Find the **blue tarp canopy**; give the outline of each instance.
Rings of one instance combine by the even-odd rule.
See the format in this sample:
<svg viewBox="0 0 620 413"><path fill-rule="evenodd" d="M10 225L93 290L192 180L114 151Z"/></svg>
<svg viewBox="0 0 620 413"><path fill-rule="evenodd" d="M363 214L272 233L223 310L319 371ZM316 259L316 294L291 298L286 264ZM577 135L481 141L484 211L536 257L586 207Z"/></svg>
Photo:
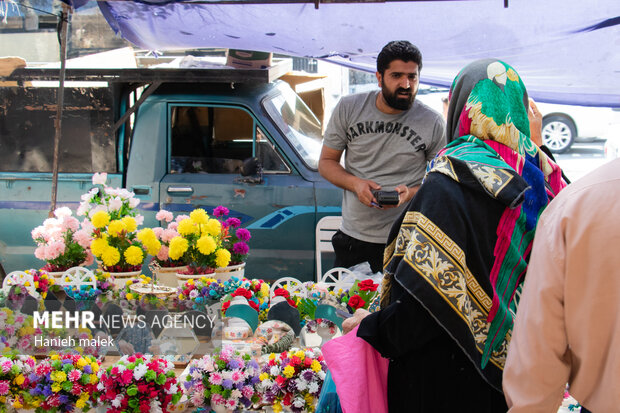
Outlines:
<svg viewBox="0 0 620 413"><path fill-rule="evenodd" d="M475 59L491 57L499 58L514 66L521 75L531 96L541 101L596 106L620 106L620 0L510 0L507 7L499 0L457 1L402 1L379 3L321 3L317 9L313 3L223 3L153 2L121 0L98 2L102 12L113 29L135 45L150 50L165 50L214 47L268 51L294 56L318 58L367 71L374 71L376 55L389 40L406 39L417 45L423 54L422 82L447 87L462 67Z"/></svg>

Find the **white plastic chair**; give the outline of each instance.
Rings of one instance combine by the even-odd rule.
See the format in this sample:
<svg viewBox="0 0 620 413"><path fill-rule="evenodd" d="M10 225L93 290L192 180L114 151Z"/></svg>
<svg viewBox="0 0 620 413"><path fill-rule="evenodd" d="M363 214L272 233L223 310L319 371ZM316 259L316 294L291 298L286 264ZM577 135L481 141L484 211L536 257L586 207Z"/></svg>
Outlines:
<svg viewBox="0 0 620 413"><path fill-rule="evenodd" d="M335 267L326 272L321 279L321 283L327 286L327 288L331 288L335 291L338 291L339 288L343 288L343 279L348 275L353 275L352 271L346 268L342 267Z"/></svg>
<svg viewBox="0 0 620 413"><path fill-rule="evenodd" d="M284 277L275 281L272 285L270 289L270 300L274 297L274 293L276 288L284 288L286 285L286 288L293 297L293 295L305 298L308 296L308 291L304 284L299 280L295 278L291 277Z"/></svg>
<svg viewBox="0 0 620 413"><path fill-rule="evenodd" d="M334 252L331 240L333 236L340 227L342 220L342 216L327 216L320 219L317 224L315 232L316 242L315 252L316 256L316 276L317 282L321 280L323 274L322 269L322 253Z"/></svg>
<svg viewBox="0 0 620 413"><path fill-rule="evenodd" d="M36 290L34 285L34 281L33 276L23 271L14 271L6 275L3 281L2 285L2 289L7 295L12 285L23 285L31 296L38 298L39 294Z"/></svg>
<svg viewBox="0 0 620 413"><path fill-rule="evenodd" d="M83 285L89 285L96 289L97 281L96 277L92 271L84 267L78 267L80 266L67 269L62 275L58 283L61 286L72 286L79 287Z"/></svg>

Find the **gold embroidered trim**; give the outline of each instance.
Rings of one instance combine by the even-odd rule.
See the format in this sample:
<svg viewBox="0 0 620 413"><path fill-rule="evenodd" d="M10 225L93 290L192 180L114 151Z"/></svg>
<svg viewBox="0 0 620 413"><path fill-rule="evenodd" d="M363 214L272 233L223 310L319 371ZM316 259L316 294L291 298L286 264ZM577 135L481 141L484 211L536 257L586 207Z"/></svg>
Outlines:
<svg viewBox="0 0 620 413"><path fill-rule="evenodd" d="M405 227L405 222L412 228L402 228L399 234L396 245L396 252L404 253L404 260L422 276L460 317L466 323L474 338L478 350L482 355L489 330L490 324L486 321L492 302L467 267L464 253L461 248L430 220L419 212L409 212L402 223ZM510 331L501 348L491 355L490 362L503 370Z"/></svg>

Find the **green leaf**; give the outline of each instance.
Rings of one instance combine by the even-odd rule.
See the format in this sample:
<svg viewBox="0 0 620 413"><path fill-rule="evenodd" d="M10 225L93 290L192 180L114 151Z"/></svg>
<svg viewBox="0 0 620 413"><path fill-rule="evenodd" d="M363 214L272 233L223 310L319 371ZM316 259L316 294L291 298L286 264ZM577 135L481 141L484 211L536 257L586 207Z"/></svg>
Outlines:
<svg viewBox="0 0 620 413"><path fill-rule="evenodd" d="M128 405L133 409L135 409L139 407L139 401L137 399L133 398L131 398L130 400L129 398Z"/></svg>
<svg viewBox="0 0 620 413"><path fill-rule="evenodd" d="M153 370L149 370L145 375L146 382L147 381L153 381L156 379L157 375Z"/></svg>
<svg viewBox="0 0 620 413"><path fill-rule="evenodd" d="M69 381L66 381L61 384L61 387L64 391L69 392L73 389L73 383Z"/></svg>
<svg viewBox="0 0 620 413"><path fill-rule="evenodd" d="M166 381L166 375L162 373L161 373L157 376L156 383L160 385L164 385Z"/></svg>
<svg viewBox="0 0 620 413"><path fill-rule="evenodd" d="M89 384L91 379L89 374L83 374L80 379L80 382L85 385Z"/></svg>

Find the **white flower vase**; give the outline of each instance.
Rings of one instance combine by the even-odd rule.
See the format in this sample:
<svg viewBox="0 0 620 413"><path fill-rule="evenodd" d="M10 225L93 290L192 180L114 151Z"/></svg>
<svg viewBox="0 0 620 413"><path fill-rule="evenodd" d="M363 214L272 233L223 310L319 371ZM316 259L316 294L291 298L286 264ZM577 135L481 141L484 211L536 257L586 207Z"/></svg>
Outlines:
<svg viewBox="0 0 620 413"><path fill-rule="evenodd" d="M320 347L321 347L328 341L332 338L332 334L330 332L330 328L325 326L321 326L320 323L317 329L317 333L321 338L321 342L319 346Z"/></svg>
<svg viewBox="0 0 620 413"><path fill-rule="evenodd" d="M203 274L186 274L176 273L177 285L177 286L182 287L187 281L191 279L196 280L204 277L209 278L216 278L216 274L215 273Z"/></svg>
<svg viewBox="0 0 620 413"><path fill-rule="evenodd" d="M230 278L234 276L240 279L244 277L245 269L245 262L242 263L225 267L220 267L215 269L216 273L214 277L222 281L226 281L230 279Z"/></svg>
<svg viewBox="0 0 620 413"><path fill-rule="evenodd" d="M132 271L130 272L109 272L110 275L114 277L114 281L115 287L118 290L124 289L128 280L131 280L138 277L141 273L141 271Z"/></svg>
<svg viewBox="0 0 620 413"><path fill-rule="evenodd" d="M176 274L183 271L187 270L187 266L180 266L176 267L160 267L156 270L156 274L157 280L160 285L163 285L176 288L178 285L177 277Z"/></svg>

